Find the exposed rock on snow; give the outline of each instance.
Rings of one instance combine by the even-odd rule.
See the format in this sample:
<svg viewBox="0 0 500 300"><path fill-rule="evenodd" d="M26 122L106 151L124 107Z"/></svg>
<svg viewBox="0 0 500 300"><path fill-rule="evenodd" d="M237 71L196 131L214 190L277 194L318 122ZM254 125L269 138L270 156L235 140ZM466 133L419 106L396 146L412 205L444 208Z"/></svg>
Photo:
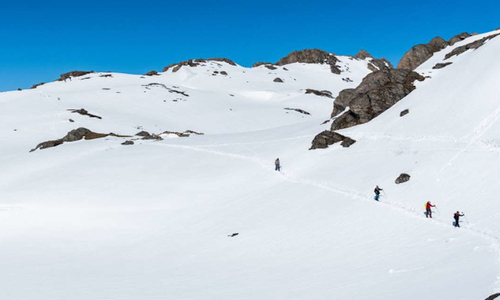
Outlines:
<svg viewBox="0 0 500 300"><path fill-rule="evenodd" d="M205 63L210 61L223 62L224 62L233 66L236 66L236 62L235 64L232 60L225 58L215 58L205 59L199 58L201 59L192 59L185 61L184 61L177 63L172 64L168 66L164 67L162 71L165 72L172 68L172 72L176 72L181 68L184 66L193 67L199 66L200 64Z"/></svg>
<svg viewBox="0 0 500 300"><path fill-rule="evenodd" d="M446 41L439 37L435 37L427 44L420 44L413 47L407 52L404 55L398 64L397 69L404 69L413 70L431 57L434 53L443 49L448 45Z"/></svg>
<svg viewBox="0 0 500 300"><path fill-rule="evenodd" d="M74 70L76 71L72 71L65 73L61 74L59 79L56 80L58 81L62 81L71 77L78 77L86 75L92 73L94 73L94 71L78 71Z"/></svg>
<svg viewBox="0 0 500 300"><path fill-rule="evenodd" d="M315 136L315 138L313 139L311 148L308 150L321 149L328 148L328 145L329 146L336 143L341 142L341 146L345 147L349 147L356 142L356 141L348 137L342 135L333 131L330 131L326 130Z"/></svg>
<svg viewBox="0 0 500 300"><path fill-rule="evenodd" d="M310 113L304 110L295 108L287 108L289 107L283 109L288 110L290 110L298 112L302 114L309 115L310 115Z"/></svg>
<svg viewBox="0 0 500 300"><path fill-rule="evenodd" d="M114 133L105 134L92 132L92 131L86 128L81 127L76 129L69 131L66 136L60 139L54 140L50 140L39 144L33 149L29 152L32 152L38 149L44 149L57 146L62 144L65 142L72 142L77 141L83 139L90 140L107 137L107 136L124 137L129 137L127 136L114 134Z"/></svg>
<svg viewBox="0 0 500 300"><path fill-rule="evenodd" d="M449 62L445 63L438 63L434 66L433 67L432 69L440 69L452 64L452 62Z"/></svg>
<svg viewBox="0 0 500 300"><path fill-rule="evenodd" d="M88 117L102 119L102 117L88 113L88 111L82 108L80 109L68 109L68 111L71 111L73 113L77 113L83 115L90 116Z"/></svg>
<svg viewBox="0 0 500 300"><path fill-rule="evenodd" d="M285 82L280 78L278 77L274 79L273 82L281 83Z"/></svg>
<svg viewBox="0 0 500 300"><path fill-rule="evenodd" d="M45 84L44 82L40 83L39 83L32 86L31 89L35 89L39 86L41 86Z"/></svg>
<svg viewBox="0 0 500 300"><path fill-rule="evenodd" d="M134 145L134 142L132 140L128 140L122 143L120 144L123 145Z"/></svg>
<svg viewBox="0 0 500 300"><path fill-rule="evenodd" d="M395 181L396 185L397 184L403 183L409 181L411 176L409 174L403 173L399 175L399 176Z"/></svg>
<svg viewBox="0 0 500 300"><path fill-rule="evenodd" d="M144 74L144 75L149 76L153 76L160 75L157 71L153 70L151 71L150 71Z"/></svg>
<svg viewBox="0 0 500 300"><path fill-rule="evenodd" d="M316 49L305 49L307 50L294 51L289 54L285 57L280 60L275 64L281 66L294 63L301 63L322 64L326 64L330 65L330 69L332 73L336 74L340 74L342 72L336 64L339 61L336 56L332 54L322 50Z"/></svg>
<svg viewBox="0 0 500 300"><path fill-rule="evenodd" d="M365 123L374 118L389 108L407 95L416 88L412 83L416 80L423 81L424 77L415 72L404 69L395 69L391 70L384 70L375 72L370 74L365 77L360 85L354 89L346 89L340 92L334 103L334 109L332 113L332 117L340 116L332 122L331 130L346 128ZM339 116L348 107L348 111Z"/></svg>
<svg viewBox="0 0 500 300"><path fill-rule="evenodd" d="M162 140L162 138L158 135L154 134L150 134L150 133L146 131L142 131L138 133L137 132L136 136L141 136L143 140Z"/></svg>
<svg viewBox="0 0 500 300"><path fill-rule="evenodd" d="M486 300L493 300L499 297L500 297L500 293L495 293L497 294L494 294L485 299Z"/></svg>
<svg viewBox="0 0 500 300"><path fill-rule="evenodd" d="M165 131L160 134L173 134L178 136L179 137L188 137L192 134L197 135L204 135L204 133L194 131L190 130L187 130L183 132L169 131Z"/></svg>
<svg viewBox="0 0 500 300"><path fill-rule="evenodd" d="M369 69L373 72L380 70L387 70L392 69L394 68L392 64L387 60L384 58L380 58L382 59L372 59L368 64L368 69Z"/></svg>
<svg viewBox="0 0 500 300"><path fill-rule="evenodd" d="M368 58L373 58L368 52L362 49L354 56L354 58L364 60Z"/></svg>
<svg viewBox="0 0 500 300"><path fill-rule="evenodd" d="M409 113L409 110L408 109L406 109L402 111L401 110L400 117L402 117Z"/></svg>
<svg viewBox="0 0 500 300"><path fill-rule="evenodd" d="M451 46L455 44L457 42L459 42L471 36L473 36L472 35L466 32L462 32L464 33L461 33L452 37L448 42L449 45Z"/></svg>
<svg viewBox="0 0 500 300"><path fill-rule="evenodd" d="M330 91L324 90L318 91L320 90L310 89L306 89L305 95L306 94L313 94L318 96L322 96L330 98L333 98L332 93Z"/></svg>
<svg viewBox="0 0 500 300"><path fill-rule="evenodd" d="M480 47L487 41L496 37L500 34L493 34L478 40L470 43L463 46L458 47L449 53L445 55L445 59L449 59L451 57L455 55L459 55L468 50L472 49L476 49Z"/></svg>

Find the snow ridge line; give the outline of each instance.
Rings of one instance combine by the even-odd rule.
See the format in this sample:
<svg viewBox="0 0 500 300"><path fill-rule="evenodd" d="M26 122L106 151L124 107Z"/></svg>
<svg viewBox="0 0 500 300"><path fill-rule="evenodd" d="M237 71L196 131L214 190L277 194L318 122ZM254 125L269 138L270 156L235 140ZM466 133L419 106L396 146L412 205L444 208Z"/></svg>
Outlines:
<svg viewBox="0 0 500 300"><path fill-rule="evenodd" d="M311 186L327 190L353 198L375 204L371 197L364 194L343 189L319 182L301 179L282 172L280 174L288 181ZM271 169L270 164L261 159L254 157L220 151L201 148L192 146L175 145L160 143L162 144L156 143L153 145L158 145L166 147L178 148L208 153L250 161L256 163L267 170ZM500 242L498 237L483 231L468 227L462 227L461 229L466 231L473 235L489 240L492 244L491 246L496 253L497 254L496 263L499 269L495 284L495 290L493 291L500 289ZM414 218L423 219L415 210L416 209L398 203L385 201L387 202L379 202L376 204L384 205L401 212ZM445 226L449 226L446 222L434 219L430 219L431 223L436 223ZM495 121L500 117L500 110L498 110L498 115Z"/></svg>

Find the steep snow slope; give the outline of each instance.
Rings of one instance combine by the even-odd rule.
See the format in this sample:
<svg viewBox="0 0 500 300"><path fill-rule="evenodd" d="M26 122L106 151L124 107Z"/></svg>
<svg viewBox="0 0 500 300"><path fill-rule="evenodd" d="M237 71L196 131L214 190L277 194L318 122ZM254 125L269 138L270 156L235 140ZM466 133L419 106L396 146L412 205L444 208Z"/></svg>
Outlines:
<svg viewBox="0 0 500 300"><path fill-rule="evenodd" d="M452 58L453 64L441 70L427 70L442 59L439 52L418 70L433 77L417 85L417 90L370 123L340 131L358 141L348 149L335 145L325 150L308 151L313 136L329 125L318 125L330 116L333 99L304 94L304 89L330 90L334 95L342 88L355 87L367 73L366 62L342 57L343 69L352 72L334 76L326 66L293 64L272 71L263 67L248 69L217 62L151 78L114 73L112 78L103 78L96 74L89 79L53 83L28 91L0 94L0 169L0 265L0 285L5 299L400 299L480 299L499 289L498 202L495 198L498 154L495 142L498 86L500 40L493 39L477 50ZM123 137L69 143L50 149L27 152L41 141L58 138L80 125L104 133L134 134L141 129L151 132L197 130L206 135L155 141L136 140L134 146L122 146ZM466 212L468 220L461 229L451 227L452 213L458 209ZM423 217L423 203L430 199L440 208L432 221ZM372 190L379 183L388 195L379 202L373 201ZM65 109L82 107L103 119L72 114ZM412 176L409 182L395 186L394 179L404 171ZM277 156L283 162L283 172L275 172L272 164ZM188 94L188 98L159 86L142 86L157 83ZM311 116L284 110L285 106L309 111ZM225 70L229 76L212 75L214 70ZM411 113L400 119L399 112L408 107ZM279 76L285 83L272 82ZM445 54L460 43L443 50ZM238 231L238 237L226 237ZM355 82L343 81L347 76Z"/></svg>

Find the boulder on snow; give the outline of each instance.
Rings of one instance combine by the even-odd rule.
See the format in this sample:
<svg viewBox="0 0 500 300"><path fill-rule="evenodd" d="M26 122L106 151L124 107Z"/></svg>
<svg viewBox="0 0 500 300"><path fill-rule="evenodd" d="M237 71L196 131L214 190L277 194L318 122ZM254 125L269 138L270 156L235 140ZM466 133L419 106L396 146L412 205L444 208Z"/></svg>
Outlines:
<svg viewBox="0 0 500 300"><path fill-rule="evenodd" d="M72 77L78 77L93 73L95 72L93 71L78 71L74 70L76 71L72 71L65 73L61 74L59 79L56 80L59 81L66 81L64 80L69 79Z"/></svg>
<svg viewBox="0 0 500 300"><path fill-rule="evenodd" d="M197 59L192 59L172 64L168 66L164 67L162 71L165 72L172 68L172 72L176 72L184 66L191 67L196 67L203 63L206 63L210 61L220 62L224 62L233 66L236 66L236 62L235 64L232 60L225 58L214 58L206 59L201 58Z"/></svg>
<svg viewBox="0 0 500 300"><path fill-rule="evenodd" d="M409 174L403 173L398 176L398 177L395 181L396 185L397 184L403 183L409 181L411 176Z"/></svg>
<svg viewBox="0 0 500 300"><path fill-rule="evenodd" d="M282 66L294 63L324 64L330 65L330 69L332 73L336 74L340 74L342 72L336 64L339 61L335 55L322 50L316 49L305 49L307 50L294 51L289 54L285 57L280 59L275 65Z"/></svg>
<svg viewBox="0 0 500 300"><path fill-rule="evenodd" d="M134 142L132 140L128 140L122 143L120 144L123 145L134 145Z"/></svg>
<svg viewBox="0 0 500 300"><path fill-rule="evenodd" d="M438 63L434 66L433 67L432 69L440 69L452 64L452 62L449 62L445 63Z"/></svg>
<svg viewBox="0 0 500 300"><path fill-rule="evenodd" d="M273 82L283 83L284 81L280 78L278 77L274 79Z"/></svg>
<svg viewBox="0 0 500 300"><path fill-rule="evenodd" d="M160 75L157 71L153 70L150 71L144 74L146 76L156 76Z"/></svg>
<svg viewBox="0 0 500 300"><path fill-rule="evenodd" d="M420 44L413 47L408 51L404 55L398 64L397 69L402 69L413 70L426 61L431 57L434 53L443 49L448 45L445 40L439 37L434 37L429 43L425 44Z"/></svg>
<svg viewBox="0 0 500 300"><path fill-rule="evenodd" d="M368 75L364 78L359 86L354 89L346 89L340 92L334 103L334 109L331 116L335 118L332 124L331 130L334 131L339 129L346 128L365 123L376 117L403 98L416 88L413 83L416 80L423 81L424 77L417 73L406 69L394 69L390 70L383 70L374 72ZM347 106L349 108L346 112Z"/></svg>
<svg viewBox="0 0 500 300"><path fill-rule="evenodd" d="M449 53L445 55L445 60L455 55L459 55L471 49L475 50L482 46L485 42L496 37L500 35L500 33L498 34L494 34L475 41L462 46L456 48Z"/></svg>
<svg viewBox="0 0 500 300"><path fill-rule="evenodd" d="M77 113L81 115L85 115L90 117L93 118L102 119L102 117L93 114L87 113L89 112L82 108L80 109L69 109L67 110L73 113Z"/></svg>
<svg viewBox="0 0 500 300"><path fill-rule="evenodd" d="M135 135L137 136L141 136L143 140L162 140L162 139L159 135L153 134L148 133L150 132L144 131L141 131Z"/></svg>
<svg viewBox="0 0 500 300"><path fill-rule="evenodd" d="M494 294L486 298L485 300L493 300L500 297L500 293L495 293L497 294Z"/></svg>
<svg viewBox="0 0 500 300"><path fill-rule="evenodd" d="M330 91L324 90L318 91L320 90L310 89L306 89L305 94L313 94L319 96L327 97L329 98L333 98L332 93Z"/></svg>
<svg viewBox="0 0 500 300"><path fill-rule="evenodd" d="M345 147L349 147L356 142L356 141L348 137L342 135L333 131L325 130L319 134L313 139L311 147L309 150L320 149L328 148L328 146L329 146L336 143L341 142L341 146Z"/></svg>
<svg viewBox="0 0 500 300"><path fill-rule="evenodd" d="M458 42L459 42L471 36L473 36L472 35L466 32L462 32L464 33L461 33L452 37L447 43L451 46Z"/></svg>
<svg viewBox="0 0 500 300"><path fill-rule="evenodd" d="M409 109L406 109L400 112L400 117L402 117L409 113Z"/></svg>
<svg viewBox="0 0 500 300"><path fill-rule="evenodd" d="M36 89L36 88L45 84L44 82L36 84L35 84L29 89Z"/></svg>

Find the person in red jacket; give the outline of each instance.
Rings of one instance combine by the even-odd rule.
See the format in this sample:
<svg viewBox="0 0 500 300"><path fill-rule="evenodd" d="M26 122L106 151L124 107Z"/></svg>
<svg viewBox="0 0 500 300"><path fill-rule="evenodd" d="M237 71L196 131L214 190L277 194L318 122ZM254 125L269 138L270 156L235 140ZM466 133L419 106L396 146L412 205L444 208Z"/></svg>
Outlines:
<svg viewBox="0 0 500 300"><path fill-rule="evenodd" d="M454 215L455 223L455 227L460 227L459 222L459 218L462 216L464 216L463 211L461 214L458 210Z"/></svg>
<svg viewBox="0 0 500 300"><path fill-rule="evenodd" d="M429 217L432 218L432 212L431 207L435 207L435 205L432 205L430 201L428 201L425 206L426 208L426 217L429 218Z"/></svg>

